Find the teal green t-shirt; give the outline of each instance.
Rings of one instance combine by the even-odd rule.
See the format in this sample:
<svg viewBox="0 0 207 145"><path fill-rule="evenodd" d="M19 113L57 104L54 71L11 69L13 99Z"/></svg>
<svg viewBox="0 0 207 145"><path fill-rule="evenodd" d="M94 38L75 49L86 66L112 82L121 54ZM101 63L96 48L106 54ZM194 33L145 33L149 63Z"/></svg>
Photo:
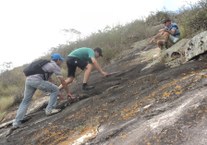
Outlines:
<svg viewBox="0 0 207 145"><path fill-rule="evenodd" d="M71 52L68 56L70 56L78 58L78 59L86 61L92 63L91 58L95 58L95 54L93 49L91 48L83 47L81 48L75 49L75 50Z"/></svg>

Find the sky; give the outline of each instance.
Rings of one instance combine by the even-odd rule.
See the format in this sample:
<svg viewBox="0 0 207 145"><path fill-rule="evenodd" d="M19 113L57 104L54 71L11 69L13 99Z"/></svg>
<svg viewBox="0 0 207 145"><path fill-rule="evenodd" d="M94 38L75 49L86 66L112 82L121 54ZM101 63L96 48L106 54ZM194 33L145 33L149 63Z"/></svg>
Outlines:
<svg viewBox="0 0 207 145"><path fill-rule="evenodd" d="M0 65L5 62L12 62L13 67L20 66L42 56L48 52L50 48L58 46L60 44L64 44L68 41L72 41L76 39L78 35L66 35L62 29L75 29L81 32L81 38L89 35L93 32L104 29L107 26L115 26L119 24L125 24L137 19L143 18L150 14L150 12L166 9L167 10L175 11L187 3L193 3L199 0L136 0L59 0L0 0L0 46L1 54Z"/></svg>

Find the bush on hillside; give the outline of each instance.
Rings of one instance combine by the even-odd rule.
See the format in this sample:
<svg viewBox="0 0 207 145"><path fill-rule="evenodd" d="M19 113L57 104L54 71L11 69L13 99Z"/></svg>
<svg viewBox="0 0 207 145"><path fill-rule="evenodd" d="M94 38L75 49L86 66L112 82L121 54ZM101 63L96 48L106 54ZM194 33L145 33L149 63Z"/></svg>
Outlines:
<svg viewBox="0 0 207 145"><path fill-rule="evenodd" d="M6 110L13 105L14 101L14 97L10 96L4 96L6 97L1 96L0 99L0 121L1 121L6 113Z"/></svg>
<svg viewBox="0 0 207 145"><path fill-rule="evenodd" d="M174 13L173 12L165 11L158 11L156 12L151 12L151 13L146 19L146 24L150 26L155 26L161 24L162 20L166 19L167 18L171 18L172 19L174 15Z"/></svg>
<svg viewBox="0 0 207 145"><path fill-rule="evenodd" d="M198 11L193 14L195 15L192 15L191 19L190 19L188 24L190 25L188 26L194 30L194 32L200 31L207 30L207 8L204 9L198 10Z"/></svg>
<svg viewBox="0 0 207 145"><path fill-rule="evenodd" d="M154 27L150 27L146 24L144 20L136 20L123 26L122 25L118 25L114 27L112 27L106 26L103 30L99 30L98 32L93 33L89 36L83 39L79 39L79 40L75 42L71 42L70 44L65 45L61 45L55 48L51 48L51 53L55 52L59 52L60 53L64 56L66 57L71 51L77 48L84 47L88 47L92 48L99 47L103 48L104 58L103 56L102 63L105 64L109 63L111 59L113 59L117 55L124 50L131 48L131 44L134 42L145 39L153 35L154 35L158 28L154 29Z"/></svg>
<svg viewBox="0 0 207 145"><path fill-rule="evenodd" d="M20 67L18 68L16 68L10 71L6 71L0 75L0 81L1 79L0 86L0 90L1 98L3 97L5 98L7 96L13 97L14 100L13 100L12 104L16 104L19 103L23 95L24 84L25 76L23 75L22 68ZM11 106L10 103L9 105Z"/></svg>
<svg viewBox="0 0 207 145"><path fill-rule="evenodd" d="M181 28L181 31L182 37L191 37L197 33L201 32L202 31L207 30L207 0L202 0L197 3L198 4L193 5L189 5L191 6L186 8L181 9L177 17L178 19L179 24Z"/></svg>

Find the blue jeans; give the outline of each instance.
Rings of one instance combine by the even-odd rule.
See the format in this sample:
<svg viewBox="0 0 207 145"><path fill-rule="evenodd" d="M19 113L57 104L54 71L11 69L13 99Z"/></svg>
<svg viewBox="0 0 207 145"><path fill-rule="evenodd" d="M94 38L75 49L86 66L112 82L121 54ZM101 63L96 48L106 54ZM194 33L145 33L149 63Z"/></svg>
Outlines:
<svg viewBox="0 0 207 145"><path fill-rule="evenodd" d="M25 116L29 105L31 101L32 97L37 89L44 91L50 92L50 99L46 108L46 111L50 112L56 105L57 101L57 96L59 92L59 90L57 86L47 81L41 80L36 80L26 79L25 85L24 96L24 97L17 111L17 114L13 123L13 126L17 126L21 124L21 122Z"/></svg>

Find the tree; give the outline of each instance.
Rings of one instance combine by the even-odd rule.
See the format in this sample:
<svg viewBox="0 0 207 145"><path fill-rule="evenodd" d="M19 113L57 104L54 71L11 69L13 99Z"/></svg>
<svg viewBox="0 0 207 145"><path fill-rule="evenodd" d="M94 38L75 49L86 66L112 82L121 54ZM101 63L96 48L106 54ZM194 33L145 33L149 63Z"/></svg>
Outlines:
<svg viewBox="0 0 207 145"><path fill-rule="evenodd" d="M64 35L66 38L68 43L72 42L70 41L75 41L72 39L78 40L76 39L80 40L81 32L73 28L69 29L62 29L63 33L64 31Z"/></svg>
<svg viewBox="0 0 207 145"><path fill-rule="evenodd" d="M13 68L13 63L11 62L3 62L0 66L0 73L2 73L9 70Z"/></svg>

